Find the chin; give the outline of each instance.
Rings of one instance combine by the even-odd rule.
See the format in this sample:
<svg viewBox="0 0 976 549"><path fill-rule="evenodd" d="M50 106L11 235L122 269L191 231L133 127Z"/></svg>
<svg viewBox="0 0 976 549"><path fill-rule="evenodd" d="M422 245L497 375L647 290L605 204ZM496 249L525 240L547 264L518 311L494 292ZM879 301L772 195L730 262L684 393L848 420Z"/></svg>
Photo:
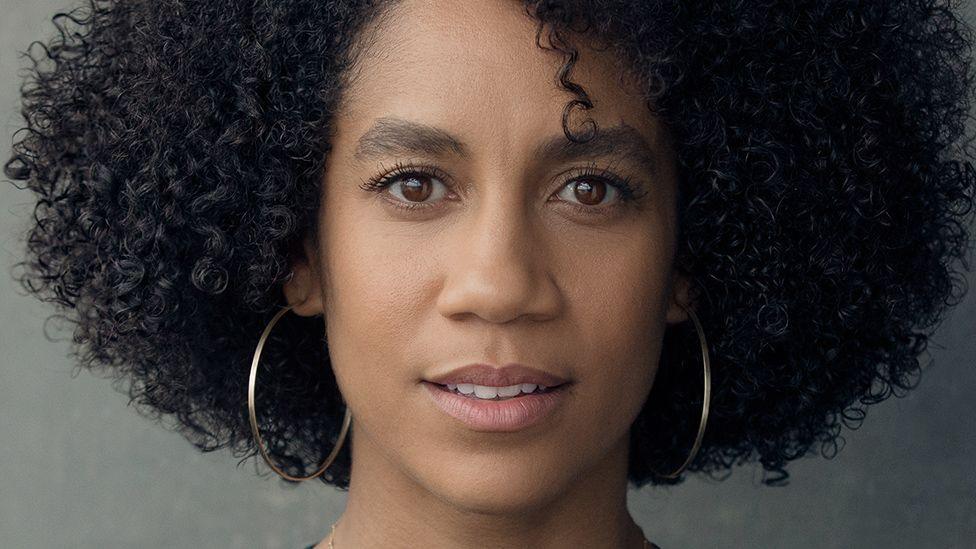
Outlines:
<svg viewBox="0 0 976 549"><path fill-rule="evenodd" d="M487 458L476 467L450 470L440 469L427 473L427 489L437 497L466 512L490 515L503 515L530 512L548 505L564 491L571 479L567 477L565 485L555 482L551 474L546 475L538 468L522 464L511 466Z"/></svg>

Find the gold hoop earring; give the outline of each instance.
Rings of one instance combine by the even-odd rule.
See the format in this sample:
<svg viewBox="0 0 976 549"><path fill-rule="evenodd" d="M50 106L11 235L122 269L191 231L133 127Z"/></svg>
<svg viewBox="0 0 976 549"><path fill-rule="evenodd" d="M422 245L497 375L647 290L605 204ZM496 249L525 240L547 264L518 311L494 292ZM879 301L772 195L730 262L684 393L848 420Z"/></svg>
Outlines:
<svg viewBox="0 0 976 549"><path fill-rule="evenodd" d="M274 464L266 450L258 429L255 407L255 390L257 369L264 344L273 327L284 314L294 307L289 306L284 308L273 317L264 330L257 344L251 365L248 388L248 408L250 424L253 437L264 460L277 474L286 479L294 481L303 481L313 479L320 475L332 464L343 444L351 424L351 413L347 405L345 415L337 443L322 465L314 474L304 477L295 477L286 473Z"/></svg>
<svg viewBox="0 0 976 549"><path fill-rule="evenodd" d="M681 466L674 472L664 475L657 475L666 478L673 479L677 478L690 464L700 448L708 417L711 388L710 363L708 349L703 329L695 313L691 310L678 303L677 304L689 315L693 322L701 345L704 383L704 390L701 419L695 441L689 455Z"/></svg>

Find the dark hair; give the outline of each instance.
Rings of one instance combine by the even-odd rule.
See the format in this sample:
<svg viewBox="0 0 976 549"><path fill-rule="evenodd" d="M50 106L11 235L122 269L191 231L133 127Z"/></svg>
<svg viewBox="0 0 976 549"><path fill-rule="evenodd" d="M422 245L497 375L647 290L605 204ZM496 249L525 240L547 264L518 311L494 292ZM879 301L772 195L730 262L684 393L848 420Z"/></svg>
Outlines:
<svg viewBox="0 0 976 549"><path fill-rule="evenodd" d="M865 416L865 407L914 386L930 334L967 288L954 263L966 261L976 182L965 124L972 99L971 31L947 3L921 0L854 4L838 1L721 3L717 2L525 1L546 46L566 52L560 83L574 96L566 108L591 107L585 91L570 80L576 53L571 37L585 34L626 60L645 90L648 108L668 127L678 158L680 235L675 266L691 278L711 357L713 390L707 431L691 470L717 474L749 460L761 461L767 485L787 482L786 464L818 444L827 458L839 451L841 423L855 428ZM47 43L34 42L25 54L34 62L21 90L25 120L4 173L38 195L18 282L73 322L73 352L83 367L112 373L147 416L174 418L173 426L204 452L230 446L238 457L255 457L246 410L247 371L257 338L283 300L281 285L290 277L289 260L318 217L318 191L336 106L369 24L379 20L391 2L298 0L215 3L164 1L96 1L52 19L59 33ZM274 460L293 475L310 474L333 447L344 408L331 370L321 317L284 316L264 349L258 399L263 435ZM633 485L678 483L660 476L684 460L696 433L702 405L701 353L694 325L690 321L667 329L660 372L632 431L628 479ZM341 489L349 486L349 444L321 478Z"/></svg>

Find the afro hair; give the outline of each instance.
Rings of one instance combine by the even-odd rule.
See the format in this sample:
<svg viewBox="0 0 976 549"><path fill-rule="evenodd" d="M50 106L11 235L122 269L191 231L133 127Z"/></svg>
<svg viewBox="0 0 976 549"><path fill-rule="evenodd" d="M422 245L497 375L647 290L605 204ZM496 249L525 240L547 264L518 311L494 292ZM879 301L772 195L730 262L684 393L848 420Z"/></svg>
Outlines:
<svg viewBox="0 0 976 549"><path fill-rule="evenodd" d="M788 482L787 463L816 449L829 458L838 451L842 424L855 429L868 406L916 386L929 336L966 290L956 264L966 267L976 182L967 125L972 97L971 33L950 1L914 0L869 3L838 0L726 2L525 0L524 8L566 58L558 80L574 98L566 107L591 107L585 91L570 80L577 53L571 38L582 34L609 46L640 77L649 110L665 124L673 138L679 169L679 238L676 266L694 282L697 312L708 339L713 389L708 424L699 452L687 470L714 475L751 460L761 462L769 486ZM73 352L80 367L111 374L146 416L164 418L203 452L227 447L244 460L256 456L246 408L248 368L260 332L283 303L282 285L290 276L290 258L318 216L320 183L339 96L370 26L395 3L376 0L93 1L53 18L54 38L32 43L25 54L32 62L21 89L25 126L18 131L3 173L37 196L17 281L73 324ZM344 410L323 337L323 318L284 317L266 345L258 394L262 435L275 462L294 476L311 473L334 446ZM702 403L701 359L695 327L683 322L666 330L660 373L633 427L628 477L632 485L681 483L653 473L671 469L687 455L699 423ZM350 455L347 444L321 480L348 489Z"/></svg>

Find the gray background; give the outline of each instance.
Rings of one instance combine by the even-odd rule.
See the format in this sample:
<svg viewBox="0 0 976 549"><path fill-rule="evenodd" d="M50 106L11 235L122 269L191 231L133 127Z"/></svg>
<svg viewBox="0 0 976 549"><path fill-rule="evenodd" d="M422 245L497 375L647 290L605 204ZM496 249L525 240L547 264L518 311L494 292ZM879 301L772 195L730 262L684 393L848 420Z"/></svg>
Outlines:
<svg viewBox="0 0 976 549"><path fill-rule="evenodd" d="M84 371L74 376L66 339L50 343L43 335L43 322L52 310L25 295L8 274L22 251L20 236L30 218L31 196L0 179L0 445L0 547L245 547L298 548L322 538L345 504L345 494L316 481L293 487L282 486L274 475L256 476L254 459L240 466L229 451L201 454L182 437L138 415L108 381ZM758 465L740 467L722 483L693 477L681 486L629 492L630 508L650 539L666 549L702 547L869 548L976 547L976 475L973 471L976 440L973 398L976 382L976 278L970 273L968 298L944 321L930 346L932 368L923 373L919 387L904 398L892 398L872 408L860 430L844 430L846 445L832 461L816 455L791 463L791 485L779 489L762 486ZM65 0L0 0L0 150L6 160L13 132L22 125L18 112L19 74L28 62L17 55L31 40L50 36L54 29L48 18L59 9L73 5Z"/></svg>

